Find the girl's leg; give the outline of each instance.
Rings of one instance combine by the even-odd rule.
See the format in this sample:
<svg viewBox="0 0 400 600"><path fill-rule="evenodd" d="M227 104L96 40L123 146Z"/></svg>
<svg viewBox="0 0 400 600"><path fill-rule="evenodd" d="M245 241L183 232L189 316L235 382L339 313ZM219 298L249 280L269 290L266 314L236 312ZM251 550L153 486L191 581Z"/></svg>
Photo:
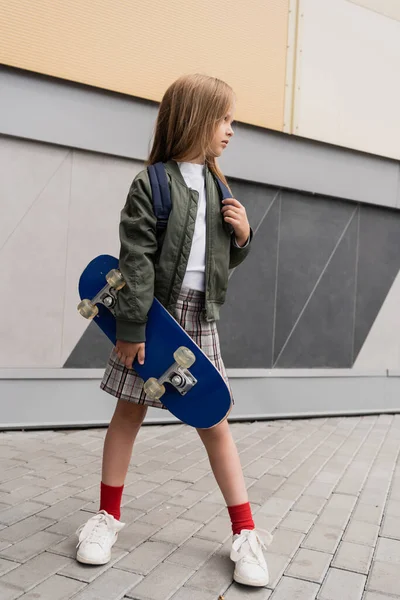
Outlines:
<svg viewBox="0 0 400 600"><path fill-rule="evenodd" d="M197 429L199 435L206 449L214 475L226 502L228 507L243 504L248 502L248 496L246 488L241 464L238 452L229 427L228 421L225 420L211 429Z"/></svg>
<svg viewBox="0 0 400 600"><path fill-rule="evenodd" d="M117 405L106 435L103 452L102 476L100 502L100 511L79 528L77 532L79 540L77 547L77 560L85 564L100 565L108 563L111 557L111 550L117 538L119 531L125 526L120 521L120 510L122 494L134 442L147 411L145 406L125 401L118 401Z"/></svg>
<svg viewBox="0 0 400 600"><path fill-rule="evenodd" d="M238 534L234 539L230 558L235 562L234 580L239 583L252 586L266 586L269 581L268 569L263 552L265 545L255 530L252 514L238 452L226 420L212 429L198 431L207 451L213 472L226 502L231 519L233 534Z"/></svg>
<svg viewBox="0 0 400 600"><path fill-rule="evenodd" d="M133 445L140 428L147 412L147 407L123 400L119 400L117 404L105 438L103 453L102 474L102 482L107 485L112 486L121 486L124 484L132 453Z"/></svg>
<svg viewBox="0 0 400 600"><path fill-rule="evenodd" d="M106 435L103 452L102 475L100 499L100 510L104 510L119 520L121 502L125 479L131 458L133 445L147 411L147 407L119 399Z"/></svg>
<svg viewBox="0 0 400 600"><path fill-rule="evenodd" d="M251 509L246 488L241 464L238 452L229 427L228 421L224 420L222 423L210 429L199 429L198 432L206 448L214 475L226 502L232 523L232 530L234 534L240 533L243 529L250 530L254 530L254 524Z"/></svg>

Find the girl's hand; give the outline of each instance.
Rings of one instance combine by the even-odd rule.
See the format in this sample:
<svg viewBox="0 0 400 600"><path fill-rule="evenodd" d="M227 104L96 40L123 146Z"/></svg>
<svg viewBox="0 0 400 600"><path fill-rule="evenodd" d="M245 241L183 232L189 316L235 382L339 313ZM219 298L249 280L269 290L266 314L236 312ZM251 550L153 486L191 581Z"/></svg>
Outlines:
<svg viewBox="0 0 400 600"><path fill-rule="evenodd" d="M237 200L233 198L229 198L222 201L224 205L222 212L225 222L230 223L234 230L238 246L244 246L250 235L250 226L247 217L246 211L243 205Z"/></svg>
<svg viewBox="0 0 400 600"><path fill-rule="evenodd" d="M120 361L128 368L132 368L132 364L136 357L137 356L139 364L144 364L145 356L145 343L132 343L120 340L117 340L116 344L115 351Z"/></svg>

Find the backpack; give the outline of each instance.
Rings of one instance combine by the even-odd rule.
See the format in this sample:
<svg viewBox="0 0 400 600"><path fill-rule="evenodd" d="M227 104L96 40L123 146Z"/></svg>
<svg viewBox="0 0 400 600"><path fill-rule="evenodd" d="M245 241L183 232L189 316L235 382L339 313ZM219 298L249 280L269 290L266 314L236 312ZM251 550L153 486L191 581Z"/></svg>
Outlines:
<svg viewBox="0 0 400 600"><path fill-rule="evenodd" d="M167 227L168 219L172 206L169 184L164 165L161 161L147 167L151 186L154 212L157 219L157 231L163 230ZM219 188L222 197L221 200L232 197L232 194L227 187L218 177L214 176Z"/></svg>

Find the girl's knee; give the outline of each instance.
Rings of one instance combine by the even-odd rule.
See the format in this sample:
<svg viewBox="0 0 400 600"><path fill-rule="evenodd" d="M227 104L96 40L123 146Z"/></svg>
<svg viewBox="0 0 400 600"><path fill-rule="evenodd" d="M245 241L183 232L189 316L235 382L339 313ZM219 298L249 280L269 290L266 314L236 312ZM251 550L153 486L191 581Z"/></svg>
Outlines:
<svg viewBox="0 0 400 600"><path fill-rule="evenodd" d="M147 407L133 402L129 402L124 400L118 400L117 406L116 406L113 418L119 418L131 424L141 425L146 415L147 411Z"/></svg>
<svg viewBox="0 0 400 600"><path fill-rule="evenodd" d="M214 438L225 435L229 432L229 426L228 421L229 420L225 419L220 423L211 428L205 429L197 429L198 434L202 438Z"/></svg>

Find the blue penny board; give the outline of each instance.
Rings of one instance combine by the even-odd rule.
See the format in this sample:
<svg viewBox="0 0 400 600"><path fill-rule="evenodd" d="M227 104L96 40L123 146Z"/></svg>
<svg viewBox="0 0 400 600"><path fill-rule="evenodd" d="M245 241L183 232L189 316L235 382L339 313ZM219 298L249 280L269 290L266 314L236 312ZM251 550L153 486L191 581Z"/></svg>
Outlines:
<svg viewBox="0 0 400 600"><path fill-rule="evenodd" d="M197 380L197 384L183 397L170 383L164 383L166 391L160 400L172 414L182 421L194 427L209 428L221 422L229 413L231 406L231 397L229 389L219 372L199 347L178 323L155 298L149 312L146 327L146 353L144 366L135 361L133 367L144 381L152 377L159 378L174 362L173 354L178 347L185 346L195 354L196 360L189 370ZM101 255L92 260L81 274L78 287L80 298L93 299L106 284L105 276L112 269L118 268L118 259L109 255ZM116 343L116 322L112 313L103 304L98 304L99 313L93 320L114 344Z"/></svg>

